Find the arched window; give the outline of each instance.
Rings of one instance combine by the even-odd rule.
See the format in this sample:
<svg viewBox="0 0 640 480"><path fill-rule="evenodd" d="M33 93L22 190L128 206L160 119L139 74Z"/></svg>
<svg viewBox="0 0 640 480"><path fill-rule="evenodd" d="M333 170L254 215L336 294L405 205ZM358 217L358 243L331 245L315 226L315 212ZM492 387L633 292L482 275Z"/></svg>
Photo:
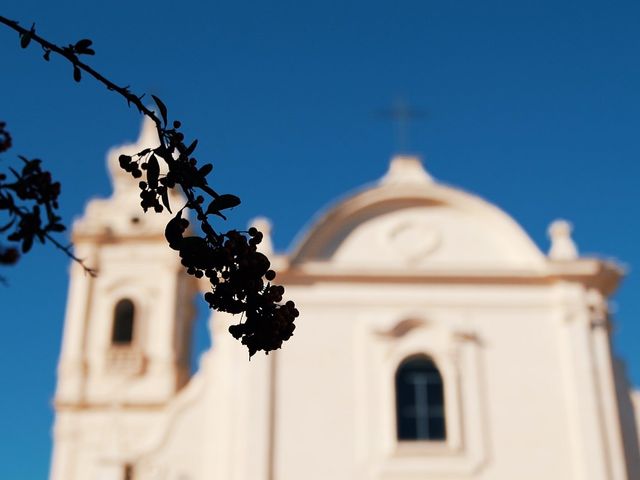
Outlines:
<svg viewBox="0 0 640 480"><path fill-rule="evenodd" d="M120 300L116 305L114 311L114 315L112 335L112 344L117 345L128 345L132 343L133 338L135 309L133 302L129 299L125 298Z"/></svg>
<svg viewBox="0 0 640 480"><path fill-rule="evenodd" d="M396 405L397 439L403 441L430 440L444 440L446 436L443 384L441 374L432 360L426 356L421 355L410 357L404 360L396 371L395 379Z"/></svg>

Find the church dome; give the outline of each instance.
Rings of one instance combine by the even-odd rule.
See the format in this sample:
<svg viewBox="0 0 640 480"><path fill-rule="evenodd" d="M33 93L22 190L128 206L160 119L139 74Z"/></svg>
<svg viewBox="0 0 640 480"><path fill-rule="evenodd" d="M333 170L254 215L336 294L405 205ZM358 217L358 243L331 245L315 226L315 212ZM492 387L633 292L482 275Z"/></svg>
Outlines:
<svg viewBox="0 0 640 480"><path fill-rule="evenodd" d="M322 262L349 267L369 269L381 268L422 269L459 269L510 268L535 269L544 268L546 258L524 231L511 217L499 208L477 196L435 181L423 167L419 159L412 156L395 156L391 161L387 174L376 183L353 194L322 213L301 237L290 258L291 265Z"/></svg>

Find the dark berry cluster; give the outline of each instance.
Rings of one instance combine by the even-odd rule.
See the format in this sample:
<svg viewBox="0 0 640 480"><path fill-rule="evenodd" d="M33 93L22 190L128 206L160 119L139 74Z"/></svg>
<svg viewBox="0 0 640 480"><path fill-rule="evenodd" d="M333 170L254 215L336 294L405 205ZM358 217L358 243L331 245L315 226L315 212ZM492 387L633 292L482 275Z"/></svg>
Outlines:
<svg viewBox="0 0 640 480"><path fill-rule="evenodd" d="M204 238L196 236L184 236L189 226L189 222L181 217L180 211L167 225L165 234L171 248L178 250L182 263L186 268L188 273L198 278L207 277L211 285L211 291L205 294L205 299L211 308L233 314L244 314L244 322L229 327L230 333L248 347L250 356L261 350L268 352L280 348L283 342L291 337L295 328L294 320L300 314L291 300L282 305L284 287L269 283L277 276L270 268L270 262L265 255L257 251L257 245L262 241L262 233L253 227L245 234L232 230L216 237L213 243Z"/></svg>

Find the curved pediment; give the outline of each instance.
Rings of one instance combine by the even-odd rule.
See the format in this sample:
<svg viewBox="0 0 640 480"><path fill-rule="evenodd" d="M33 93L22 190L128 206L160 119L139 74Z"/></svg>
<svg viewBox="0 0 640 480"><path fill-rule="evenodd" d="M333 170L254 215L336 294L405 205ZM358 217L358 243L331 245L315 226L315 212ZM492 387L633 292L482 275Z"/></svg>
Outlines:
<svg viewBox="0 0 640 480"><path fill-rule="evenodd" d="M400 157L393 160L390 172L381 182L346 199L326 212L309 230L291 257L292 264L311 262L326 262L347 267L403 269L442 268L452 267L470 269L489 267L534 268L544 265L545 257L517 223L503 211L478 197L463 191L434 182L422 168L417 159Z"/></svg>

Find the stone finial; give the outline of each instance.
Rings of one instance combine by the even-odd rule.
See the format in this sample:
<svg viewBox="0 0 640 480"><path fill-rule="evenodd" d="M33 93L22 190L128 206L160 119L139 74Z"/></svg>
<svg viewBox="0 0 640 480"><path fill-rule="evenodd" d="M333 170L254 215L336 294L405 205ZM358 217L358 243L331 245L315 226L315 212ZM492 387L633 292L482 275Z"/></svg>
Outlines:
<svg viewBox="0 0 640 480"><path fill-rule="evenodd" d="M433 181L431 175L425 170L419 157L408 155L396 155L391 160L388 171L380 182L384 184L425 184Z"/></svg>
<svg viewBox="0 0 640 480"><path fill-rule="evenodd" d="M548 234L551 241L551 245L548 254L549 258L553 260L574 260L578 258L578 250L571 236L572 230L572 225L568 222L564 220L555 220L550 225L548 229Z"/></svg>
<svg viewBox="0 0 640 480"><path fill-rule="evenodd" d="M250 227L254 227L259 230L263 234L263 238L261 242L257 247L258 251L266 255L270 255L273 251L273 246L271 234L272 228L272 223L268 218L264 217L257 217L250 221Z"/></svg>

